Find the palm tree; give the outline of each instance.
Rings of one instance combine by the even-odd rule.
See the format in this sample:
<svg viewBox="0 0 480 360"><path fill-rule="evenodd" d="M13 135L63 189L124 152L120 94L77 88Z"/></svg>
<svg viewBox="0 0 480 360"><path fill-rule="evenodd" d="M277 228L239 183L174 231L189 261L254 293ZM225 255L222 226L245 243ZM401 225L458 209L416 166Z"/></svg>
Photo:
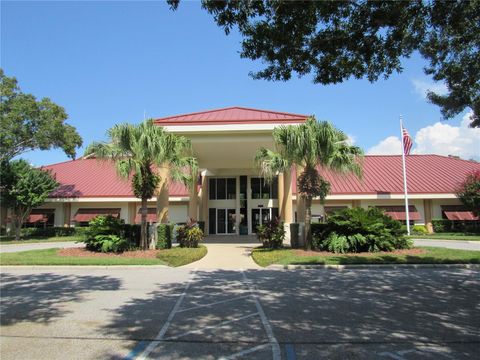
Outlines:
<svg viewBox="0 0 480 360"><path fill-rule="evenodd" d="M94 142L87 147L85 155L92 155L101 160L111 160L115 161L117 172L119 176L125 179L131 178L134 195L141 199L141 234L140 245L145 251L148 247L147 212L147 201L152 198L161 179L156 173L155 167L173 163L180 163L179 155L187 154L191 144L188 139L167 132L161 127L155 125L152 120L147 120L137 125L125 123L116 125L107 131L109 142Z"/></svg>
<svg viewBox="0 0 480 360"><path fill-rule="evenodd" d="M330 185L318 172L319 167L339 173L347 173L352 172L361 177L361 169L360 162L363 152L359 147L349 145L347 135L336 128L328 121L317 122L314 117L310 117L305 123L298 125L281 126L274 129L273 134L275 151L263 148L258 149L255 157L255 161L263 176L268 179L272 179L274 175L280 172L291 171L292 166L297 166L304 169L297 180L299 192L298 196L302 196L305 201L305 246L306 250L311 250L311 206L313 198L320 197L322 204L330 190Z"/></svg>

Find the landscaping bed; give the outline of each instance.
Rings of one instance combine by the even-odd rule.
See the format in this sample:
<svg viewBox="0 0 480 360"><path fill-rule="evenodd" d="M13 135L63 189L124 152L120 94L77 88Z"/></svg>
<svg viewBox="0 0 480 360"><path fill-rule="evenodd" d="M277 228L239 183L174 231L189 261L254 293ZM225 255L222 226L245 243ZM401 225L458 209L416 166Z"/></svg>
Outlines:
<svg viewBox="0 0 480 360"><path fill-rule="evenodd" d="M252 255L253 260L259 265L265 267L273 264L288 265L314 264L323 265L360 264L480 264L480 251L456 250L452 249L428 247L420 247L418 248L398 250L390 252L356 253L342 254L328 252L306 251L295 249L278 249L274 250L270 249L257 248L253 250Z"/></svg>
<svg viewBox="0 0 480 360"><path fill-rule="evenodd" d="M202 245L197 248L183 248L175 247L170 249L160 250L134 251L126 251L122 253L110 253L92 252L85 249L78 248L68 249L55 249L35 250L11 253L2 253L0 257L0 265L96 265L163 265L175 267L184 265L198 260L205 256L207 252L207 248Z"/></svg>

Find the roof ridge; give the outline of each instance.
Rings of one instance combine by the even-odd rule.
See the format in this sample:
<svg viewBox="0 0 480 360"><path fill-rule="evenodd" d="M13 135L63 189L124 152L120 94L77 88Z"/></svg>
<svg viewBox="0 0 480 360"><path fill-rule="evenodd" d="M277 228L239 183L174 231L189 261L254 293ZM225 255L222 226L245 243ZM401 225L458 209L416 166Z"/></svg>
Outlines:
<svg viewBox="0 0 480 360"><path fill-rule="evenodd" d="M58 165L67 163L76 161L81 160L86 160L82 158L84 157L80 157L76 159L72 159L59 162L45 165L41 165L40 167L45 167Z"/></svg>
<svg viewBox="0 0 480 360"><path fill-rule="evenodd" d="M261 109L257 109L253 108L238 106L231 106L222 108L206 110L180 114L176 115L168 116L154 119L154 122L160 122L164 120L168 120L177 118L182 117L194 115L210 113L228 110L234 109L238 109L268 113L272 113L286 115L301 117L309 117L309 115L300 114L292 113L277 111Z"/></svg>

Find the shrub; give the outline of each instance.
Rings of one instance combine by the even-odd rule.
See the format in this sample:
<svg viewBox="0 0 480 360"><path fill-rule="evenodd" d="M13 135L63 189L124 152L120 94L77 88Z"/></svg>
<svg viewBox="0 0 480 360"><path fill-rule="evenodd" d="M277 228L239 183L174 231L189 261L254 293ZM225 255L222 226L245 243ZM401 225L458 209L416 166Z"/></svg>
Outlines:
<svg viewBox="0 0 480 360"><path fill-rule="evenodd" d="M123 232L122 233L123 237L127 240L132 247L139 247L140 243L141 231L141 225L139 224L122 224L122 228Z"/></svg>
<svg viewBox="0 0 480 360"><path fill-rule="evenodd" d="M412 229L412 234L423 235L428 234L428 230L427 230L426 226L422 225L414 225Z"/></svg>
<svg viewBox="0 0 480 360"><path fill-rule="evenodd" d="M30 228L22 228L21 233L22 237L59 237L76 235L76 229L72 227L46 227L48 228L39 227L37 228L34 227Z"/></svg>
<svg viewBox="0 0 480 360"><path fill-rule="evenodd" d="M85 234L86 238L82 241L85 243L88 250L100 252L117 252L127 250L129 246L128 242L124 237L124 225L121 220L109 215L110 216L98 216L89 222L89 227Z"/></svg>
<svg viewBox="0 0 480 360"><path fill-rule="evenodd" d="M180 245L180 247L194 248L198 247L198 243L203 240L203 231L197 226L189 227L186 225L177 227L177 241Z"/></svg>
<svg viewBox="0 0 480 360"><path fill-rule="evenodd" d="M159 249L168 249L172 247L172 234L171 232L172 228L170 224L157 224L157 243L156 248Z"/></svg>
<svg viewBox="0 0 480 360"><path fill-rule="evenodd" d="M445 232L452 231L451 226L452 225L450 220L444 219L432 219L432 225L434 232Z"/></svg>
<svg viewBox="0 0 480 360"><path fill-rule="evenodd" d="M284 222L280 222L276 219L268 221L266 224L261 225L257 227L257 237L262 244L264 248L276 249L282 247L285 236L285 231L283 223Z"/></svg>
<svg viewBox="0 0 480 360"><path fill-rule="evenodd" d="M319 227L314 239L313 244L315 248L329 251L342 253L351 252L366 252L389 251L400 249L410 248L412 243L411 241L405 238L402 224L386 215L380 210L376 208L362 209L364 208L353 208L349 209L344 209L330 216L323 227Z"/></svg>

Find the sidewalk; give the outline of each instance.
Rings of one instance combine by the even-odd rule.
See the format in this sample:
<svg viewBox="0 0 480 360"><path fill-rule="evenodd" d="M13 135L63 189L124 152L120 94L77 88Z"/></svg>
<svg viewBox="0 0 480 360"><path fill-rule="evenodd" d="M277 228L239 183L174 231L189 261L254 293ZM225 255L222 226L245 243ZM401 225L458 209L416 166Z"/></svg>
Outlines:
<svg viewBox="0 0 480 360"><path fill-rule="evenodd" d="M253 248L260 245L256 241L256 237L248 236L210 236L205 239L204 245L207 247L208 251L207 255L199 261L183 266L185 268L212 269L260 269L262 268L255 263L250 255Z"/></svg>
<svg viewBox="0 0 480 360"><path fill-rule="evenodd" d="M33 250L38 250L54 248L63 248L80 247L84 247L85 244L72 241L66 242L46 242L19 244L10 244L0 245L0 253L5 253L26 251Z"/></svg>

